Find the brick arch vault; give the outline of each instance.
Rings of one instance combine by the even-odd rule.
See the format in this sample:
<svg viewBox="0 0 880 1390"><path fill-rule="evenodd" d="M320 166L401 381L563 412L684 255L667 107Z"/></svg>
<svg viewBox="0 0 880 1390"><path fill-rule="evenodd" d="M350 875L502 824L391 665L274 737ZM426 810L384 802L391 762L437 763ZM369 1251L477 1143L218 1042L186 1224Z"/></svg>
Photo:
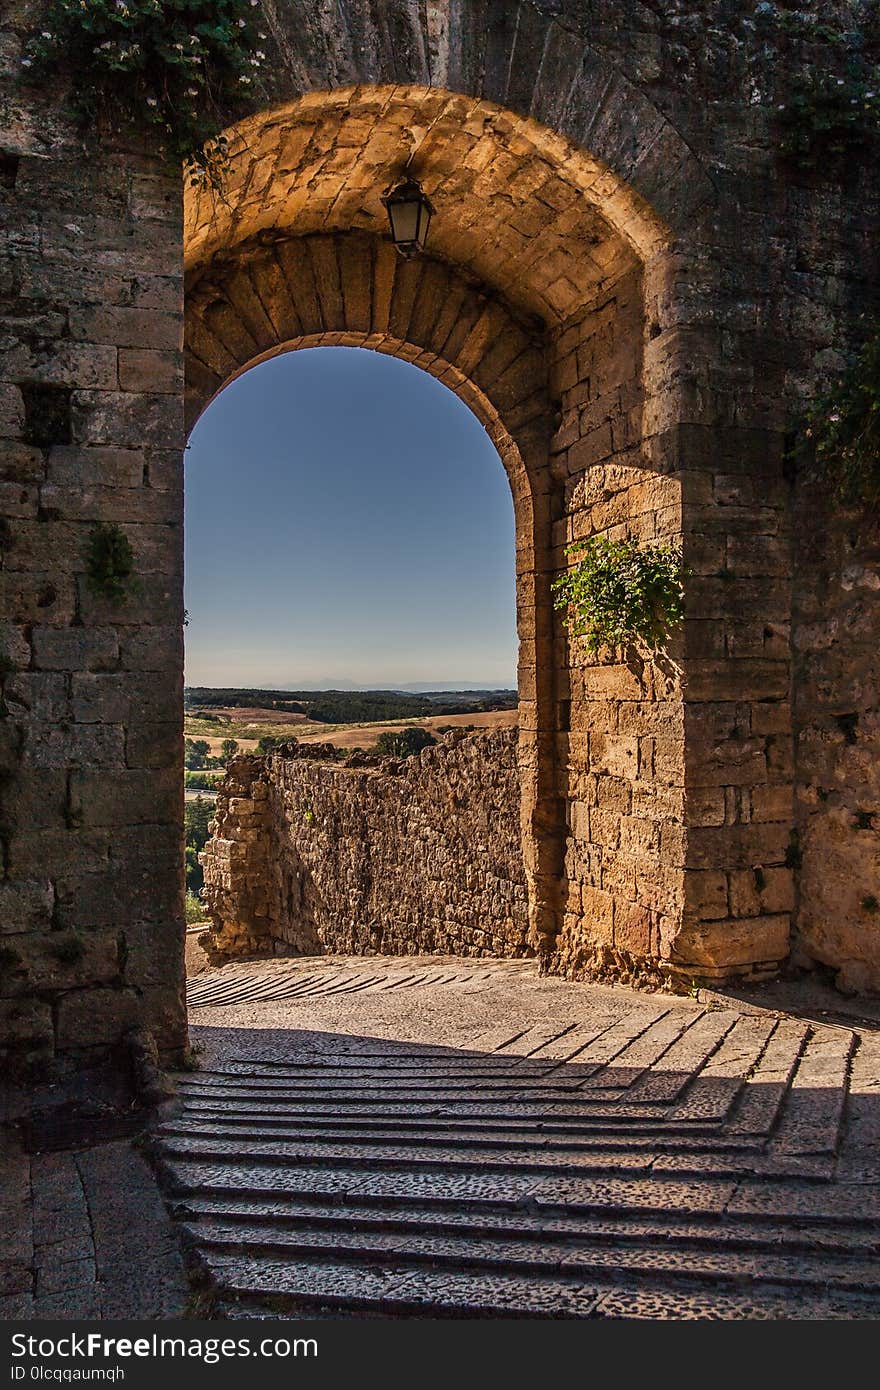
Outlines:
<svg viewBox="0 0 880 1390"><path fill-rule="evenodd" d="M3 973L2 1042L25 1062L108 1050L135 1024L149 1029L168 1058L185 1043L181 896L182 450L186 427L234 375L272 353L319 342L353 343L408 357L455 389L490 430L510 479L516 509L524 834L533 945L552 969L668 970L714 977L772 970L787 956L790 902L791 763L785 529L777 355L742 314L743 286L762 273L719 208L717 185L675 126L675 92L661 113L607 52L594 50L531 4L507 6L497 24L477 5L348 5L333 18L282 0L264 5L274 86L270 106L229 127L231 165L223 196L188 189L181 223L180 192L149 149L102 148L85 160L51 93L29 91L20 108L18 197L41 209L39 251L20 253L50 346L23 337L1 382L3 453L14 469L3 576L8 654L4 666L3 902L16 959ZM631 534L643 539L682 538L693 573L685 631L667 660L596 662L568 638L550 604L549 585L573 538ZM388 243L380 197L409 161L437 207L426 256L402 262ZM95 590L86 572L88 540L97 521L121 526L131 540L140 586L122 602Z"/></svg>

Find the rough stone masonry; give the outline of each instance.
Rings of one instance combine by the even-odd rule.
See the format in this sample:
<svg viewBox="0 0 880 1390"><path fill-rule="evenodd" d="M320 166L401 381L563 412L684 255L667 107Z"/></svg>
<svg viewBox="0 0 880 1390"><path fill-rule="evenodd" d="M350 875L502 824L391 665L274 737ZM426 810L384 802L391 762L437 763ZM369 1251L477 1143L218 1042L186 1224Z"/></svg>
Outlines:
<svg viewBox="0 0 880 1390"><path fill-rule="evenodd" d="M215 959L261 952L379 954L443 953L470 956L515 956L529 953L526 890L522 854L515 730L480 735L446 734L439 744L405 760L350 758L343 763L321 755L321 748L292 744L269 758L239 757L233 763L218 797L214 834L204 851L205 901L214 926L205 944Z"/></svg>
<svg viewBox="0 0 880 1390"><path fill-rule="evenodd" d="M0 1046L22 1067L111 1049L133 1023L152 1031L168 1060L185 1046L182 879L182 452L186 425L232 377L272 353L328 341L392 352L434 373L475 411L495 441L514 496L519 645L521 822L531 948L566 972L588 969L606 950L714 977L772 972L790 958L831 967L847 988L880 987L878 519L846 512L786 462L804 404L878 313L880 189L872 146L803 169L781 155L778 111L805 65L824 75L837 62L831 45L792 37L788 5L682 0L659 7L628 0L446 0L329 6L262 0L270 89L249 110L228 113L230 169L222 200L183 187L147 137L76 129L61 88L27 81L22 44L42 24L42 0L7 0L0 16L0 579L3 717L0 721ZM589 660L553 612L550 587L570 541L596 534L682 541L691 571L684 632L666 661ZM390 248L381 198L410 159L436 209L426 257L406 264ZM121 526L133 547L139 590L122 602L95 595L86 580L88 538L97 521ZM838 0L806 8L872 46L870 6Z"/></svg>

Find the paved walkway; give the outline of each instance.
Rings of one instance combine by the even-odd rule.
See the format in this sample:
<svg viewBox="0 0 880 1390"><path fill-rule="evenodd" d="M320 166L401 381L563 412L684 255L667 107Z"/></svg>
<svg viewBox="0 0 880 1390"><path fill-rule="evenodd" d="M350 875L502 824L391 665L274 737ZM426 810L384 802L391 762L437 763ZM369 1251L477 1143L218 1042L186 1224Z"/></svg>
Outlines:
<svg viewBox="0 0 880 1390"><path fill-rule="evenodd" d="M202 974L191 984L193 1038L203 1047L202 1070L180 1078L180 1098L157 1138L157 1163L196 1268L223 1318L261 1313L691 1318L877 1318L880 1312L880 1033L815 1012L804 1017L718 996L699 1001L540 978L531 963L426 960L258 961Z"/></svg>
<svg viewBox="0 0 880 1390"><path fill-rule="evenodd" d="M181 1316L190 1294L179 1245L149 1166L128 1141L117 1141L73 1152L26 1154L8 1131L0 1141L0 1320L115 1318L161 1319Z"/></svg>

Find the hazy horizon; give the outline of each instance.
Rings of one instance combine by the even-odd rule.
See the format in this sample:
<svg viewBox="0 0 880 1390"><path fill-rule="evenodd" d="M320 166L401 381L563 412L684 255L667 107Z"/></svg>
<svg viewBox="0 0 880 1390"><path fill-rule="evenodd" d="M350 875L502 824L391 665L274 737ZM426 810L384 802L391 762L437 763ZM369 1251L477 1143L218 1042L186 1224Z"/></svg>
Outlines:
<svg viewBox="0 0 880 1390"><path fill-rule="evenodd" d="M186 684L190 686L307 689L516 688L515 555L511 491L496 449L473 413L444 386L409 363L361 349L320 348L284 354L255 367L225 389L196 424L186 455Z"/></svg>
<svg viewBox="0 0 880 1390"><path fill-rule="evenodd" d="M447 680L435 682L394 682L390 684L364 684L338 679L332 684L316 681L258 682L246 685L228 681L221 681L216 683L186 682L186 688L192 689L201 688L221 690L309 691L318 692L381 692L406 693L488 691L514 691L518 688L516 680L500 685L486 682L470 681L451 682Z"/></svg>

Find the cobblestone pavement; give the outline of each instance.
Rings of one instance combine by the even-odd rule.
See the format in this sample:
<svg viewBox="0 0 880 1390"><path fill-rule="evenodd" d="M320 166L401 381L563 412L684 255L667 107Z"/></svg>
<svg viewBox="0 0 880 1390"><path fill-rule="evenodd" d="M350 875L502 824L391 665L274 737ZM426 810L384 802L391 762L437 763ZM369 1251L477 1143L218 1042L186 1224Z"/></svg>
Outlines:
<svg viewBox="0 0 880 1390"><path fill-rule="evenodd" d="M681 998L540 978L532 963L429 960L262 961L206 972L191 984L192 1037L202 1046L202 1070L179 1078L180 1096L155 1137L156 1163L195 1266L226 1318L272 1312L353 1314L687 1318L876 1318L880 1313L880 1037L875 1022L852 1025L830 1012L769 1009L757 998Z"/></svg>
<svg viewBox="0 0 880 1390"><path fill-rule="evenodd" d="M127 1140L72 1152L27 1155L7 1128L0 1139L0 1172L0 1319L170 1318L181 1315L189 1294L179 1243L148 1165Z"/></svg>

